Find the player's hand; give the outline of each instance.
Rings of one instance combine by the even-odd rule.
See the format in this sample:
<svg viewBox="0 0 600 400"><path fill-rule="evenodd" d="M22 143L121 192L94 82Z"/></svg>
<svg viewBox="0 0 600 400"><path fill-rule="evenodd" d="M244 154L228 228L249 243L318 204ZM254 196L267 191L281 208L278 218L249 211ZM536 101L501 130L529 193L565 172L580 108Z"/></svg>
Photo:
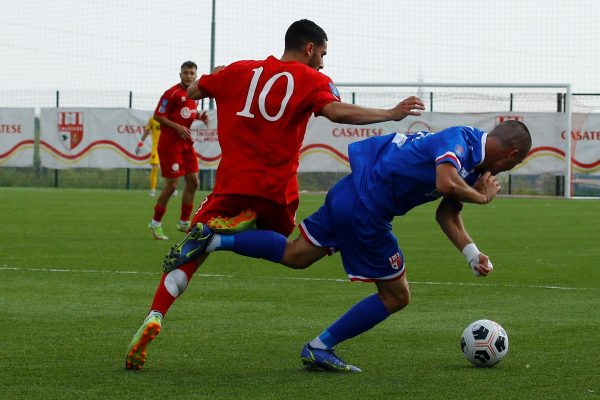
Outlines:
<svg viewBox="0 0 600 400"><path fill-rule="evenodd" d="M190 129L181 125L176 125L178 126L176 129L177 133L181 139L182 138L184 141L188 141L193 142Z"/></svg>
<svg viewBox="0 0 600 400"><path fill-rule="evenodd" d="M143 146L143 142L139 141L134 151L135 155L138 156L141 154L142 146Z"/></svg>
<svg viewBox="0 0 600 400"><path fill-rule="evenodd" d="M474 185L473 188L481 193L485 194L487 197L489 202L501 191L501 186L494 175L492 175L490 171L486 171L478 180Z"/></svg>
<svg viewBox="0 0 600 400"><path fill-rule="evenodd" d="M398 121L404 119L406 116L411 115L416 116L421 115L421 110L425 110L425 105L417 96L412 96L405 99L399 103L391 110L392 114L392 120Z"/></svg>
<svg viewBox="0 0 600 400"><path fill-rule="evenodd" d="M208 123L209 121L208 116L206 111L202 111L202 113L200 113L197 115L197 119L203 122L206 126L208 129Z"/></svg>
<svg viewBox="0 0 600 400"><path fill-rule="evenodd" d="M226 67L223 65L221 65L219 66L214 67L211 73L214 74L218 73L220 71L224 68Z"/></svg>
<svg viewBox="0 0 600 400"><path fill-rule="evenodd" d="M484 277L488 275L493 272L493 265L490 260L488 256L482 253L479 253L478 260L471 260L469 263L474 275L480 277Z"/></svg>

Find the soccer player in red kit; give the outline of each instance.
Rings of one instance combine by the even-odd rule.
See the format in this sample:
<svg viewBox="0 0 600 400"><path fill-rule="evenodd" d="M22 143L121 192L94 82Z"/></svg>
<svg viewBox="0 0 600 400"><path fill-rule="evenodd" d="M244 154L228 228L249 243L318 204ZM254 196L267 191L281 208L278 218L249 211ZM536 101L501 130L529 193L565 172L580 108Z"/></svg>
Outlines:
<svg viewBox="0 0 600 400"><path fill-rule="evenodd" d="M336 123L363 124L402 119L409 115L420 115L419 110L424 110L424 104L417 97L409 97L390 109L373 109L341 102L338 90L330 78L320 72L323 67L323 58L327 52L327 37L323 29L311 21L304 19L293 23L286 32L284 55L279 59L272 56L260 61L240 61L216 69L212 74L204 75L187 89L189 97L196 99L211 97L216 99L219 136L222 156L216 175L215 187L198 209L193 219L194 226L213 220L231 223L230 228L236 230L256 217L256 228L271 230L289 237L295 226L295 215L299 202L297 175L300 150L309 118L314 114L323 116ZM140 369L145 362L147 346L161 330L162 319L177 297L187 288L188 282L206 256L195 258L188 258L163 275L155 294L148 316L131 341L126 358L126 369ZM180 255L184 245L193 243L192 230L183 242L173 248L167 258ZM244 213L248 208L254 212Z"/></svg>
<svg viewBox="0 0 600 400"><path fill-rule="evenodd" d="M190 131L190 127L195 119L200 119L206 124L208 120L206 112L198 113L197 108L197 101L188 97L187 88L196 81L197 71L197 65L191 61L186 61L181 65L180 76L181 82L168 89L161 97L154 113L154 117L160 124L161 133L159 138L158 149L161 170L164 181L164 185L155 205L153 218L148 225L155 239L160 240L168 239L163 232L161 224L162 218L166 211L168 202L177 188L178 179L183 176L185 180L185 187L182 195L181 212L177 228L181 231L186 232L190 225L189 219L193 209L194 195L199 185L198 172L198 163Z"/></svg>

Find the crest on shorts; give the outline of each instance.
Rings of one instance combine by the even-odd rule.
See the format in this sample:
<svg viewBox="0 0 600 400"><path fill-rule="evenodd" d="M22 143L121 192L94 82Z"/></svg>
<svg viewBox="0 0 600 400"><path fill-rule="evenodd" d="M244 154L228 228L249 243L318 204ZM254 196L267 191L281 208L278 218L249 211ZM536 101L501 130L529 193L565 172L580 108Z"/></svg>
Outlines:
<svg viewBox="0 0 600 400"><path fill-rule="evenodd" d="M390 266L394 269L398 270L399 269L402 267L402 257L401 257L399 252L397 252L390 257L389 258Z"/></svg>
<svg viewBox="0 0 600 400"><path fill-rule="evenodd" d="M83 112L70 112L62 111L58 113L57 130L60 142L68 150L73 150L82 140L84 132L83 121Z"/></svg>

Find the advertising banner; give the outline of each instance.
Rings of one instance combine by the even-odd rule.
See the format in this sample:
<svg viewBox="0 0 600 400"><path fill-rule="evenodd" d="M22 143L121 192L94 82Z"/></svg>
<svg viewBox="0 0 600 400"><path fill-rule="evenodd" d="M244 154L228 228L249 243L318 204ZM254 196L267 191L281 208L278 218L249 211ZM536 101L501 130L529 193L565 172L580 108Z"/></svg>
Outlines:
<svg viewBox="0 0 600 400"><path fill-rule="evenodd" d="M33 167L34 157L34 108L0 108L0 167Z"/></svg>
<svg viewBox="0 0 600 400"><path fill-rule="evenodd" d="M77 168L150 168L149 162L152 145L150 137L146 139L142 148L136 153L136 149L149 119L153 112L122 108L42 108L40 116L40 157L42 166L54 169ZM208 127L199 121L195 121L191 130L197 152L201 163L206 163L208 167L217 164L221 156L217 146L218 157L209 144L217 142L215 113L210 111L209 116L211 120Z"/></svg>
<svg viewBox="0 0 600 400"><path fill-rule="evenodd" d="M517 175L536 175L541 174L564 175L566 170L565 159L567 144L566 137L566 115L558 113L474 113L470 114L444 113L425 113L418 117L409 117L399 122L389 122L360 126L335 124L322 117L312 118L309 122L305 139L301 152L300 172L328 171L333 172L349 172L349 165L347 155L347 146L352 142L370 137L394 132L413 133L420 131L436 132L452 126L463 125L473 126L488 132L497 124L507 119L516 119L526 124L532 136L532 148L527 158L510 173ZM572 125L572 160L574 172L600 176L600 114L573 114Z"/></svg>
<svg viewBox="0 0 600 400"><path fill-rule="evenodd" d="M347 148L350 143L370 137L396 132L411 133L422 131L436 132L452 126L467 125L489 131L497 124L507 119L519 120L527 125L532 135L533 144L531 151L524 162L510 172L515 175L542 174L563 175L565 171L566 137L566 115L559 113L425 113L418 117L409 117L399 122L389 122L366 125L346 125L334 123L323 117L312 117L308 124L305 139L300 152L300 172L349 172ZM48 108L41 111L40 157L44 167L55 168L89 167L94 168L149 168L151 144L147 139L139 154L135 151L151 112L131 109L75 108ZM600 114L573 114L572 125L572 162L574 172L600 176ZM200 169L216 169L221 158L221 152L218 142L216 111L209 111L209 122L208 127L199 121L194 122L191 129ZM11 144L2 143L4 159L15 151L16 141ZM8 130L15 131L16 122L6 125ZM19 134L0 134L15 139ZM21 129L24 133L27 129L21 122ZM19 146L27 146L27 141Z"/></svg>

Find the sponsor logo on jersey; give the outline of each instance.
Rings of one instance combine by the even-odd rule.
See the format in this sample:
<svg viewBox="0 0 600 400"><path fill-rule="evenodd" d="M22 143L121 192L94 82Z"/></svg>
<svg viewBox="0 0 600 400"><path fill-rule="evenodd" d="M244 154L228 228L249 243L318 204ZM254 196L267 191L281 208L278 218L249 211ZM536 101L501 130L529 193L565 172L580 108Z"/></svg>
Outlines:
<svg viewBox="0 0 600 400"><path fill-rule="evenodd" d="M463 157L464 155L464 149L460 144L456 144L454 147L454 153L459 157Z"/></svg>
<svg viewBox="0 0 600 400"><path fill-rule="evenodd" d="M58 115L57 130L60 142L68 150L73 150L82 140L84 132L83 121L83 112L59 112Z"/></svg>
<svg viewBox="0 0 600 400"><path fill-rule="evenodd" d="M337 88L334 84L330 82L329 85L331 92L333 95L337 100L341 100L340 95L340 94Z"/></svg>
<svg viewBox="0 0 600 400"><path fill-rule="evenodd" d="M408 138L407 135L400 133L396 133L392 141L392 143L396 144L397 147L401 147L404 145Z"/></svg>
<svg viewBox="0 0 600 400"><path fill-rule="evenodd" d="M172 167L172 172L178 172L180 168L179 164L177 163L173 163L171 169Z"/></svg>
<svg viewBox="0 0 600 400"><path fill-rule="evenodd" d="M463 168L461 168L459 173L462 178L465 179L470 173L466 170Z"/></svg>
<svg viewBox="0 0 600 400"><path fill-rule="evenodd" d="M180 114L182 118L187 119L191 117L192 115L192 111L187 107L185 107L181 109Z"/></svg>

